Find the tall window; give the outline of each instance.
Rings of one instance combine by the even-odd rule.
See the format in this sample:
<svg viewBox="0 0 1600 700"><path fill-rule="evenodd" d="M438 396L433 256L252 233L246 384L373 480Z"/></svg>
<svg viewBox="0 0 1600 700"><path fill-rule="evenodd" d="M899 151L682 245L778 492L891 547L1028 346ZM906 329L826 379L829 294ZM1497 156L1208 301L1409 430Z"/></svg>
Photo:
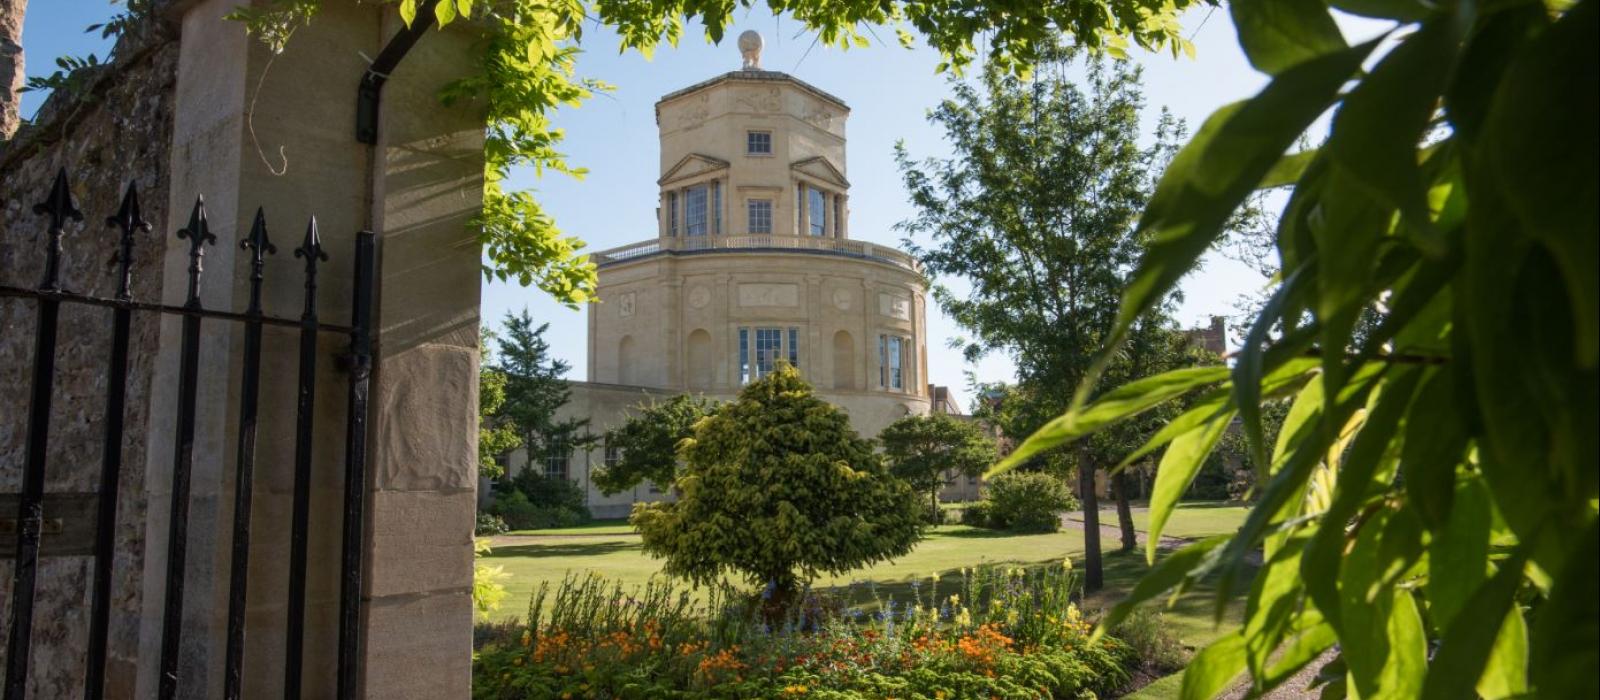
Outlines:
<svg viewBox="0 0 1600 700"><path fill-rule="evenodd" d="M570 447L561 442L555 442L546 446L544 466L544 475L549 478L556 478L567 479L569 470Z"/></svg>
<svg viewBox="0 0 1600 700"><path fill-rule="evenodd" d="M722 235L722 221L721 217L722 209L721 200L722 196L721 192L720 181L715 180L710 183L711 193L711 233L715 235Z"/></svg>
<svg viewBox="0 0 1600 700"><path fill-rule="evenodd" d="M613 468L619 463L621 455L620 447L609 443L609 441L605 444L604 451L604 464L607 469Z"/></svg>
<svg viewBox="0 0 1600 700"><path fill-rule="evenodd" d="M749 361L749 329L744 328L740 328L738 333L739 341L739 373L741 384L750 382Z"/></svg>
<svg viewBox="0 0 1600 700"><path fill-rule="evenodd" d="M903 361L903 342L901 337L891 335L888 339L889 373L890 377L890 387L896 389L904 389L904 380L902 367Z"/></svg>
<svg viewBox="0 0 1600 700"><path fill-rule="evenodd" d="M678 205L678 197L676 192L669 192L667 195L667 200L668 222L667 227L669 236L677 236L679 232L678 222L679 218Z"/></svg>
<svg viewBox="0 0 1600 700"><path fill-rule="evenodd" d="M772 230L772 201L768 199L752 199L747 201L747 232L753 234L770 234Z"/></svg>
<svg viewBox="0 0 1600 700"><path fill-rule="evenodd" d="M880 387L903 389L909 384L909 377L906 371L906 354L911 348L910 339L891 335L879 335L879 351Z"/></svg>
<svg viewBox="0 0 1600 700"><path fill-rule="evenodd" d="M820 237L826 235L826 205L824 193L814 188L807 188L809 200L808 215L808 224L810 235Z"/></svg>
<svg viewBox="0 0 1600 700"><path fill-rule="evenodd" d="M755 333L756 354L755 373L756 380L775 370L777 360L781 357L782 345L782 330L778 328L756 328Z"/></svg>
<svg viewBox="0 0 1600 700"><path fill-rule="evenodd" d="M782 328L739 328L739 368L741 383L749 383L774 371L779 360L786 360L791 366L799 366L799 336L797 327ZM752 363L750 340L754 336L754 358Z"/></svg>
<svg viewBox="0 0 1600 700"><path fill-rule="evenodd" d="M685 235L690 236L705 236L708 231L708 208L709 186L701 185L685 189Z"/></svg>
<svg viewBox="0 0 1600 700"><path fill-rule="evenodd" d="M768 155L772 154L772 134L768 131L747 131L747 154L764 155Z"/></svg>

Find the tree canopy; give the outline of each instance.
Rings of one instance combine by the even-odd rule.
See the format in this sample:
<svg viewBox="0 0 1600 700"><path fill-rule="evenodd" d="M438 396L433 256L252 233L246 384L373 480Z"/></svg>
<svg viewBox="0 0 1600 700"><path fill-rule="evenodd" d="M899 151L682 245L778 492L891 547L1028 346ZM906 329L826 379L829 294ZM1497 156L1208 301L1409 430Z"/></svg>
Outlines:
<svg viewBox="0 0 1600 700"><path fill-rule="evenodd" d="M564 378L569 368L566 362L552 356L544 336L549 324L535 325L528 311L507 313L501 333L495 336L498 350L493 359L493 372L498 375L503 400L493 414L497 425L514 429L518 435L520 444L528 449L530 461L547 455L554 451L567 451L591 441L585 430L589 422L582 418L558 418L557 411L569 401L571 391Z"/></svg>
<svg viewBox="0 0 1600 700"><path fill-rule="evenodd" d="M929 495L933 507L938 508L938 493L945 483L947 473L977 477L997 460L994 443L976 422L938 413L926 415L908 415L897 420L885 428L878 437L891 474L907 482L917 492Z"/></svg>
<svg viewBox="0 0 1600 700"><path fill-rule="evenodd" d="M564 133L551 125L550 116L557 108L578 106L609 85L580 77L578 67L585 23L599 22L617 30L622 48L649 55L664 42L675 47L690 24L699 23L707 41L721 42L730 23L756 4L754 0L727 2L682 0L398 0L398 11L409 26L423 16L445 30L459 19L474 19L473 29L486 32L476 70L450 85L441 96L448 101L469 101L485 110L487 129L484 209L475 223L486 252L485 276L539 287L559 301L574 305L593 299L596 272L577 237L565 235L529 191L507 191L502 185L514 165L582 177L586 170L570 164L559 149ZM1199 0L997 0L976 13L965 3L900 0L765 0L774 12L791 14L825 45L844 49L866 45L878 38L876 27L892 29L900 45L913 46L916 32L945 57L938 69L960 72L980 54L977 37L986 36L984 56L990 64L1025 75L1039 57L1040 47L1054 44L1065 33L1077 44L1122 56L1130 46L1193 53L1176 18ZM276 52L286 50L296 29L311 21L324 0L277 0L231 13Z"/></svg>
<svg viewBox="0 0 1600 700"><path fill-rule="evenodd" d="M608 431L605 438L606 450L616 452L615 462L593 472L592 481L603 493L610 495L633 488L646 480L663 489L671 486L676 478L679 461L678 446L681 441L692 436L696 424L713 410L714 404L704 398L686 394L672 397L666 401L642 404L620 425Z"/></svg>
<svg viewBox="0 0 1600 700"><path fill-rule="evenodd" d="M719 405L713 414L696 426L693 437L682 442L681 453L685 463L675 484L680 493L677 501L636 505L631 521L641 535L645 553L665 559L663 571L702 584L717 584L726 573L738 573L755 585L765 585L776 600L785 601L803 584L822 574L838 574L908 553L922 532L921 500L905 482L890 476L869 442L856 435L845 412L816 397L796 369L782 363L778 369L743 388L737 400Z"/></svg>

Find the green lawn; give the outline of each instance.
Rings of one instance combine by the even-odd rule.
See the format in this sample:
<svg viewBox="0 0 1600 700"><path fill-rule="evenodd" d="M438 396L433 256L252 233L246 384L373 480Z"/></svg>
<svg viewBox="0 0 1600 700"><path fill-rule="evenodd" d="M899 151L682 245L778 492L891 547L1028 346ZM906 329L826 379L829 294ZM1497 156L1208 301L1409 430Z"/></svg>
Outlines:
<svg viewBox="0 0 1600 700"><path fill-rule="evenodd" d="M507 599L497 614L501 619L524 616L532 591L543 581L558 582L567 574L594 571L625 585L640 585L659 572L660 562L643 554L640 539L623 521L600 521L579 527L514 534L536 534L540 536L496 546L488 559L506 571ZM909 554L899 559L816 582L823 586L841 586L860 581L874 581L879 598L909 599L911 580L941 574L941 589L954 590L959 569L981 564L1056 565L1064 555L1071 558L1075 567L1082 567L1082 536L1076 529L1041 535L1017 535L959 525L938 526ZM1179 599L1165 615L1165 624L1187 645L1199 649L1217 637L1221 630L1212 624L1211 606L1214 590L1204 584ZM1246 508L1203 502L1180 504L1165 530L1169 536L1195 538L1233 532L1243 520ZM1108 609L1148 571L1142 551L1129 553L1110 552L1104 557L1106 588L1088 599L1087 609ZM1175 697L1181 680L1177 675L1162 679L1130 697L1147 698ZM1244 602L1242 593L1229 601L1222 630L1240 623ZM853 590L854 605L870 604L871 595L863 586ZM1148 519L1144 511L1135 511L1135 526L1143 530ZM1106 511L1107 523L1115 524L1115 511ZM1115 538L1102 540L1107 547L1115 547Z"/></svg>

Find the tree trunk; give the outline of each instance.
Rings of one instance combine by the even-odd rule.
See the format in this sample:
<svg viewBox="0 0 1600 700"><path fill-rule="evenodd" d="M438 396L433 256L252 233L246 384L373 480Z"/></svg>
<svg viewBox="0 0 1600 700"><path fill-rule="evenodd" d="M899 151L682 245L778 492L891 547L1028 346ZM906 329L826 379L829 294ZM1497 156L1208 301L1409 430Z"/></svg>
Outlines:
<svg viewBox="0 0 1600 700"><path fill-rule="evenodd" d="M1085 554L1084 566L1085 574L1085 591L1092 592L1100 590L1103 586L1103 569L1101 554L1098 502L1095 490L1094 468L1087 454L1080 452L1078 463L1079 494L1083 510Z"/></svg>
<svg viewBox="0 0 1600 700"><path fill-rule="evenodd" d="M0 0L0 140L8 140L20 126L20 88L24 85L25 77L23 49L21 45L21 35L27 0Z"/></svg>
<svg viewBox="0 0 1600 700"><path fill-rule="evenodd" d="M1121 533L1121 551L1126 552L1134 551L1137 546L1135 526L1132 519L1128 493L1129 485L1125 469L1112 474L1112 488L1115 493L1116 505Z"/></svg>

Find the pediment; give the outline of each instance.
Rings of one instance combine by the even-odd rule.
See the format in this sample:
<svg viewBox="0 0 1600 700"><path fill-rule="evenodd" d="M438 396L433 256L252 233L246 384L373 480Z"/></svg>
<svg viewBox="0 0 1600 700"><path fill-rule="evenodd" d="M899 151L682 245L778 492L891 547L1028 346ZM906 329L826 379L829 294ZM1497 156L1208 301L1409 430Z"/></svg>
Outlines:
<svg viewBox="0 0 1600 700"><path fill-rule="evenodd" d="M672 182L691 178L708 173L727 169L730 165L728 161L702 154L695 153L686 156L670 168L666 172L658 181L658 185L664 185Z"/></svg>
<svg viewBox="0 0 1600 700"><path fill-rule="evenodd" d="M837 186L841 188L848 188L849 184L843 173L823 156L815 156L791 163L791 169L817 179Z"/></svg>

